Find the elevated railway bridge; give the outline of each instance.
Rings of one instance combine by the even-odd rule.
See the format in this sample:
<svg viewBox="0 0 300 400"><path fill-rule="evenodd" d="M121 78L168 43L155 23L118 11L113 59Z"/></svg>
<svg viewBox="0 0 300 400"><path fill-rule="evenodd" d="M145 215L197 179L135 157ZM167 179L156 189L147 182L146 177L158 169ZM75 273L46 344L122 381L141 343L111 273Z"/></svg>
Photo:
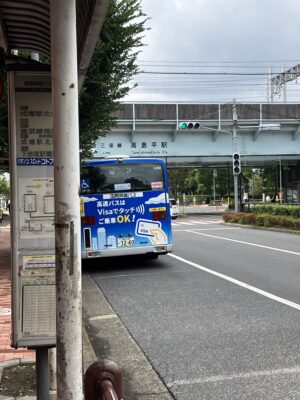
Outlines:
<svg viewBox="0 0 300 400"><path fill-rule="evenodd" d="M120 109L116 115L117 120L116 127L104 137L100 138L96 143L94 157L99 158L119 154L124 154L134 157L151 156L165 159L169 168L186 166L196 167L231 167L233 150L240 153L242 166L256 168L278 165L278 176L282 177L282 183L286 190L291 189L297 192L300 199L300 104L292 103L261 103L225 104L217 103L213 104L193 103L145 103L122 103ZM182 129L182 122L191 123L191 128Z"/></svg>

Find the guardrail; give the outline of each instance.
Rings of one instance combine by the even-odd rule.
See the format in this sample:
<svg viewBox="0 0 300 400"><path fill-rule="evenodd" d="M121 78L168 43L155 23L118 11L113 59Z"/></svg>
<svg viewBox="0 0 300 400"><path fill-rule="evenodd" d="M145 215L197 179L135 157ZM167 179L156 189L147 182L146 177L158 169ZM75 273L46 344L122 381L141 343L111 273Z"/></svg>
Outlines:
<svg viewBox="0 0 300 400"><path fill-rule="evenodd" d="M112 361L108 360L104 360L93 363L87 370L84 377L84 396L85 400L123 400L123 379L122 372L118 365Z"/></svg>

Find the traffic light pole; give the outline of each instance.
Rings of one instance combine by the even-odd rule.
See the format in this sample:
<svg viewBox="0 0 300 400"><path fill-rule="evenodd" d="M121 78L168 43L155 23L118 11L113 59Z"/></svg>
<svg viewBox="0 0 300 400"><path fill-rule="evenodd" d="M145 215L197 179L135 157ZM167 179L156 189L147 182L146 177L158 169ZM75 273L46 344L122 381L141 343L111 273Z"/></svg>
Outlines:
<svg viewBox="0 0 300 400"><path fill-rule="evenodd" d="M237 121L236 102L234 98L233 105L233 109L232 107L233 115L233 124L232 143L233 153L236 152L237 152L237 133L236 129L237 125ZM235 212L238 212L239 210L238 191L238 179L239 175L235 174L234 175L234 200Z"/></svg>
<svg viewBox="0 0 300 400"><path fill-rule="evenodd" d="M234 187L234 198L235 212L238 212L240 207L239 208L238 190L239 176L241 172L240 158L238 150L237 122L237 117L236 102L234 98L232 107L233 119L233 131L231 132L226 130L220 129L219 125L218 131L226 132L232 135L232 156L237 155L238 159L236 160L233 159L233 165ZM177 120L177 129L183 129L181 130L190 129L188 130L195 129L199 129L204 128L208 130L216 131L216 129L214 128L202 125L200 121L188 121L178 122ZM237 162L237 171L235 171L236 167Z"/></svg>

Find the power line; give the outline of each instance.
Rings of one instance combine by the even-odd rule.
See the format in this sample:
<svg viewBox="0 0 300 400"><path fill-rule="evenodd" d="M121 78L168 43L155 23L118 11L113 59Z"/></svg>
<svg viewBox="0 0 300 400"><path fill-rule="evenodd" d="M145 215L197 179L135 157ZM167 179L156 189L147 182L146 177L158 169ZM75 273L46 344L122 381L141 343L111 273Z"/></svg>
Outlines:
<svg viewBox="0 0 300 400"><path fill-rule="evenodd" d="M254 69L265 69L270 67L270 65L243 65L235 64L237 65L231 64L217 64L213 65L205 64L202 65L198 64L170 64L152 63L154 64L148 63L139 63L139 65L145 67L145 66L150 67L166 67L171 68L175 67L196 68L228 68L249 69L253 68ZM275 67L278 68L278 66Z"/></svg>
<svg viewBox="0 0 300 400"><path fill-rule="evenodd" d="M168 75L205 75L207 76L211 75L216 76L220 75L235 76L269 76L269 74L267 73L248 73L228 72L181 72L177 71L177 72L157 71L139 71L139 74Z"/></svg>
<svg viewBox="0 0 300 400"><path fill-rule="evenodd" d="M158 60L154 61L144 60L139 62L140 72L129 82L138 85L130 92L139 96L143 92L157 97L176 96L180 98L186 98L186 101L199 96L209 99L214 99L219 96L223 98L222 93L226 96L226 92L230 98L245 98L268 99L269 94L272 89L270 78L276 74L274 66L276 62L276 71L280 70L278 63L287 64L293 62L300 60L231 61L170 61ZM299 86L295 88L289 84L285 86L290 96L297 99L299 96ZM199 68L191 72L191 68ZM266 71L260 71L263 67ZM263 63L269 63L264 66Z"/></svg>
<svg viewBox="0 0 300 400"><path fill-rule="evenodd" d="M213 60L207 61L184 61L176 60L178 61L172 60L142 60L138 61L141 63L143 62L154 63L175 63L182 64L180 63L197 64L209 64L213 63L228 64L234 64L257 63L269 63L267 64L274 63L286 63L297 62L300 60L298 59L288 60L284 59L286 60L260 60L236 61L230 60L232 61L211 61Z"/></svg>

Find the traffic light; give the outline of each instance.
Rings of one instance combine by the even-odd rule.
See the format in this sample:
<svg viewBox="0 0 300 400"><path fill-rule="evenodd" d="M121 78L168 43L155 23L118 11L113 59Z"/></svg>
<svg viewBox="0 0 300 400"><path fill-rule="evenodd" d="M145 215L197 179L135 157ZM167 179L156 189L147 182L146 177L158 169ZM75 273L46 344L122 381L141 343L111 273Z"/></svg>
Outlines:
<svg viewBox="0 0 300 400"><path fill-rule="evenodd" d="M236 152L234 153L233 154L233 174L235 175L239 175L241 172L241 165L240 154Z"/></svg>
<svg viewBox="0 0 300 400"><path fill-rule="evenodd" d="M196 121L190 121L186 122L180 122L179 125L179 129L199 129L200 127L200 123Z"/></svg>

